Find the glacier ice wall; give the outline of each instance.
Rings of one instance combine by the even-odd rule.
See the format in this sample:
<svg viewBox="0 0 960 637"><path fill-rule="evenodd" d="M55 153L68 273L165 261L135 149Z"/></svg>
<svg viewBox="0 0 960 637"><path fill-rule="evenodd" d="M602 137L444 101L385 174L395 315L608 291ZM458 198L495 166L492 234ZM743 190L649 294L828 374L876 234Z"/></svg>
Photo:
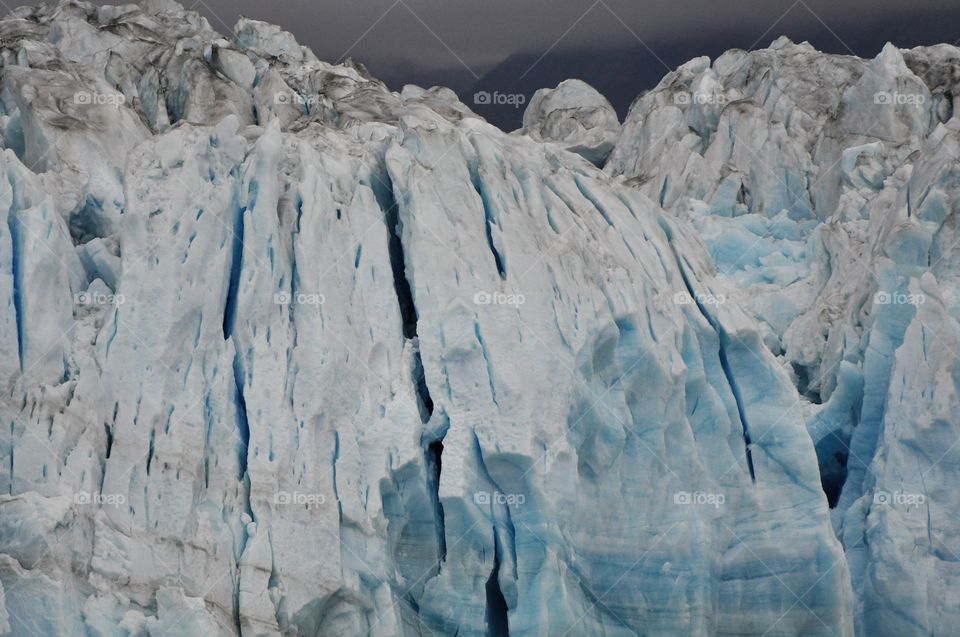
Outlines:
<svg viewBox="0 0 960 637"><path fill-rule="evenodd" d="M855 597L855 621L859 635L944 635L956 632L960 544L956 540L956 499L950 486L957 483L958 302L956 236L960 126L954 117L960 49L945 45L901 51L888 44L874 60L824 54L782 38L763 51L730 51L713 61L703 57L683 65L635 103L604 170L653 197L674 215L694 225L734 298L759 320L765 344L791 371L800 394L789 409L806 420L816 448L834 522L848 557Z"/></svg>
<svg viewBox="0 0 960 637"><path fill-rule="evenodd" d="M765 51L691 62L636 103L602 171L597 168L617 128L590 87L546 93L530 130L507 136L477 117L446 88L389 90L358 64L327 65L276 26L243 18L229 40L172 0L108 7L79 2L16 10L0 24L0 634L25 635L770 635L949 634L953 566L950 524L956 333L951 248L956 136L945 69L955 50L886 51L874 62L831 57L782 41ZM875 103L857 117L855 97L887 92L893 104Z"/></svg>

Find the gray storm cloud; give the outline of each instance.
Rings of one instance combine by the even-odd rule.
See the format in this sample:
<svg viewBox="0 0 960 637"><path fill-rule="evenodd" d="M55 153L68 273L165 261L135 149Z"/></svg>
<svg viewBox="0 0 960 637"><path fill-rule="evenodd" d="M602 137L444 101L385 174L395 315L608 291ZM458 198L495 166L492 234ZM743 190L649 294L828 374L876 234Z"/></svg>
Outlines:
<svg viewBox="0 0 960 637"><path fill-rule="evenodd" d="M872 24L899 16L908 9L911 15L936 14L957 8L952 0L916 0L907 8L901 0L873 0L869 2L837 2L833 0L675 0L655 2L624 0L366 0L360 2L327 0L199 0L193 5L187 0L182 4L204 13L215 27L227 32L240 14L282 25L324 59L335 60L347 55L388 71L396 66L421 70L452 69L479 75L514 52L535 54L601 46L648 46L654 53L678 40L694 42L701 38L705 50L724 32L736 33L737 43L723 42L724 46L749 47L755 43L763 45L783 33L833 38L837 50L856 49L859 35Z"/></svg>

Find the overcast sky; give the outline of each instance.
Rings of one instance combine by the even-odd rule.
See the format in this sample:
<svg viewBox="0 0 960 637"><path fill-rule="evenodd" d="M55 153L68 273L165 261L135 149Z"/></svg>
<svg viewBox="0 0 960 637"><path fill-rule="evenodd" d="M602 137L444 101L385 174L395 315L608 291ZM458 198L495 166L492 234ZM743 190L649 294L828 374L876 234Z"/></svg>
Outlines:
<svg viewBox="0 0 960 637"><path fill-rule="evenodd" d="M512 55L526 54L525 61L510 72L527 69L535 81L540 66L548 67L552 58L587 49L595 59L610 49L635 49L650 78L657 78L692 56L707 54L713 56L726 49L763 47L783 33L795 40L807 40L827 51L873 57L887 39L901 46L960 41L960 2L956 0L455 0L184 0L183 5L204 13L215 28L227 33L240 14L282 25L324 60L335 61L347 55L364 62L372 72L396 89L406 82L450 85L462 93L471 89L478 78ZM593 65L591 74L602 73L602 66ZM24 3L13 0L0 0L0 5ZM602 77L584 78L601 84Z"/></svg>
<svg viewBox="0 0 960 637"><path fill-rule="evenodd" d="M957 14L956 0L585 0L204 0L195 6L225 29L241 14L281 24L325 59L336 59L348 53L375 66L388 65L399 60L427 69L461 68L479 75L514 52L542 53L550 49L592 48L646 43L656 52L657 47L677 40L709 42L725 31L742 40L741 48L748 48L758 39L761 46L785 32L830 36L842 51L847 40L855 51L863 33L884 21L896 25L900 18L922 19L928 13L932 37L945 33L938 14ZM955 38L960 38L960 24L953 21ZM896 39L896 28L891 28L890 39Z"/></svg>
<svg viewBox="0 0 960 637"><path fill-rule="evenodd" d="M957 0L533 0L198 0L185 0L183 4L205 13L217 29L228 30L240 14L280 24L326 59L336 59L348 53L375 66L393 64L398 58L426 69L461 67L479 74L512 53L617 45L645 42L652 48L676 40L711 40L724 30L744 36L742 47L749 48L751 35L763 45L784 31L831 35L841 49L845 40L856 41L861 32L890 17L930 15L931 36L946 32L938 22L937 13L957 14ZM955 23L956 38L960 38L960 24ZM11 6L25 2L3 0Z"/></svg>

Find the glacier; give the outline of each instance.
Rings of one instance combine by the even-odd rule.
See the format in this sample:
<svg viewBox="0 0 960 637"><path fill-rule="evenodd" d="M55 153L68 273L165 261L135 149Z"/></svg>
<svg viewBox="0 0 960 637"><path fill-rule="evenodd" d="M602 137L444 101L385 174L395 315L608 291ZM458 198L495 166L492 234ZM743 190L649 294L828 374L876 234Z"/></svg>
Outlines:
<svg viewBox="0 0 960 637"><path fill-rule="evenodd" d="M833 523L843 542L855 595L854 622L860 635L946 635L955 632L960 554L955 521L956 499L949 492L957 480L957 353L956 212L958 205L958 124L954 114L959 50L948 44L902 51L888 44L873 61L821 53L781 37L764 51L729 51L714 61L700 57L679 68L633 105L605 171L641 190L697 229L731 294L756 317L765 343L792 374L800 395L791 409L805 419L818 455L824 489L830 498Z"/></svg>
<svg viewBox="0 0 960 637"><path fill-rule="evenodd" d="M901 51L889 45L873 60L831 55L780 38L766 49L692 60L637 99L622 125L604 97L579 80L538 92L512 135L492 127L444 87L389 89L358 63L326 64L279 27L243 17L228 39L174 0L113 6L69 1L13 10L0 26L0 634L121 636L234 635L400 636L951 635L958 618L957 410L958 275L955 248L960 123L953 117L960 50L946 45Z"/></svg>

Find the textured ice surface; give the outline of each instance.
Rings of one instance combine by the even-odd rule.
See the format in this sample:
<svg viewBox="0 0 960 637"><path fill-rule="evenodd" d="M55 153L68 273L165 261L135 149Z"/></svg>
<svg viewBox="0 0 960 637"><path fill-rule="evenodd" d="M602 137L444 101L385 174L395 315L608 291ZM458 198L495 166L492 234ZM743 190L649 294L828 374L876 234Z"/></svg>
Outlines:
<svg viewBox="0 0 960 637"><path fill-rule="evenodd" d="M462 635L809 635L948 634L955 623L954 493L956 302L952 246L957 134L941 84L924 93L924 113L867 107L863 119L844 114L840 96L945 83L955 49L887 50L874 62L830 57L781 41L770 50L691 62L636 104L603 172L563 147L600 148L617 126L594 91L568 83L537 101L536 133L508 136L477 117L447 89L389 91L358 64L327 65L277 27L244 18L229 41L171 0L103 8L79 2L16 11L0 24L0 424L0 629L12 635ZM844 488L832 518L820 473ZM733 101L689 99L689 89ZM855 129L876 118L883 135ZM925 503L906 503L922 484Z"/></svg>
<svg viewBox="0 0 960 637"><path fill-rule="evenodd" d="M960 50L946 45L901 51L889 45L872 61L824 54L781 38L764 51L729 51L711 63L706 57L684 65L635 103L605 170L643 191L698 230L731 294L758 317L767 347L791 370L801 395L788 409L805 417L819 457L824 488L836 506L832 517L847 554L855 595L855 621L859 635L947 635L956 632L960 578L956 486L958 471L958 304L956 213L960 204L960 128L954 110Z"/></svg>
<svg viewBox="0 0 960 637"><path fill-rule="evenodd" d="M524 113L523 127L519 132L539 141L550 141L559 143L569 150L579 154L595 165L602 165L613 149L620 127L616 112L606 98L582 80L571 79L560 83L555 89L541 89L536 92Z"/></svg>

